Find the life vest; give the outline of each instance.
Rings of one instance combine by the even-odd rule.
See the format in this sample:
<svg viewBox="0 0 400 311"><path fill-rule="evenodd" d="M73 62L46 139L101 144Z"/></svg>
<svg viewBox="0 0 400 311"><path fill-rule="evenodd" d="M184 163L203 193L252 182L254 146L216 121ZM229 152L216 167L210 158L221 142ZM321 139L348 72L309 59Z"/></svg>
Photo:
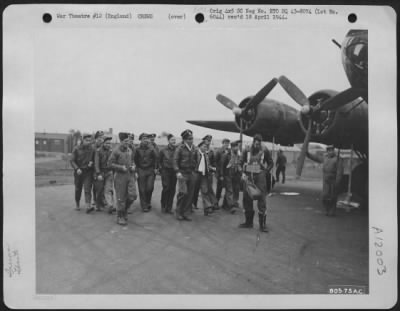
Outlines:
<svg viewBox="0 0 400 311"><path fill-rule="evenodd" d="M254 155L251 153L251 149L246 150L247 154L247 162L245 166L245 171L249 173L259 173L265 168L263 164L264 161L265 151L262 147L258 153Z"/></svg>

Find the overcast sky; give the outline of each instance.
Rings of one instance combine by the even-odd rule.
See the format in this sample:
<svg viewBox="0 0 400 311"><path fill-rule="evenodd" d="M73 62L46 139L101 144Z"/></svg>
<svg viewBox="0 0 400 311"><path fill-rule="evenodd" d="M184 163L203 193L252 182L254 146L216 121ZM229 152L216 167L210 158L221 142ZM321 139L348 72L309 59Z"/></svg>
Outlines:
<svg viewBox="0 0 400 311"><path fill-rule="evenodd" d="M197 138L209 133L218 138L236 138L236 134L210 130L188 124L184 120L233 120L233 114L215 100L216 94L222 93L239 103L244 97L255 93L272 78L284 74L291 79L308 95L317 90L329 88L340 91L346 89L349 85L342 66L340 50L331 41L332 37L341 43L349 29L343 28L300 29L256 28L247 29L229 28L187 30L180 28L131 28L96 29L79 28L50 30L42 32L36 39L35 68L35 131L66 132L70 129L78 129L91 132L100 129L113 128L115 132L122 131L160 133L165 130L178 136L186 127L192 129ZM299 108L278 85L268 96Z"/></svg>

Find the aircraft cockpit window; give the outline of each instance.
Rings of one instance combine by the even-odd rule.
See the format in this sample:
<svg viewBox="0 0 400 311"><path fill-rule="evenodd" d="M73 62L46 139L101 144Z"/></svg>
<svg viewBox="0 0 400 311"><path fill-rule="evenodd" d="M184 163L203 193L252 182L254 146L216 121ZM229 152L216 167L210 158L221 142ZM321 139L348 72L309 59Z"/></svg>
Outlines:
<svg viewBox="0 0 400 311"><path fill-rule="evenodd" d="M354 65L360 69L365 69L367 68L368 60L367 47L368 46L363 43L356 43L358 44L350 45L348 48L348 57Z"/></svg>
<svg viewBox="0 0 400 311"><path fill-rule="evenodd" d="M363 45L361 44L357 44L354 49L354 55L359 56L361 51L363 47Z"/></svg>

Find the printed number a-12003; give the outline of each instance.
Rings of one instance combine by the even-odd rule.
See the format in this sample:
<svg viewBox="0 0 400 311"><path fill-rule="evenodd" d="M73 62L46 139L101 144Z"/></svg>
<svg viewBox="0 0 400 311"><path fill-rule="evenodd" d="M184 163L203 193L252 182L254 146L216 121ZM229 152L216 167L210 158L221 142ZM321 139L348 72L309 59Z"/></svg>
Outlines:
<svg viewBox="0 0 400 311"><path fill-rule="evenodd" d="M382 275L386 273L387 269L383 259L384 251L383 253L384 241L382 235L383 231L382 229L375 227L371 227L374 231L374 247L376 259L378 265L377 270L378 275Z"/></svg>

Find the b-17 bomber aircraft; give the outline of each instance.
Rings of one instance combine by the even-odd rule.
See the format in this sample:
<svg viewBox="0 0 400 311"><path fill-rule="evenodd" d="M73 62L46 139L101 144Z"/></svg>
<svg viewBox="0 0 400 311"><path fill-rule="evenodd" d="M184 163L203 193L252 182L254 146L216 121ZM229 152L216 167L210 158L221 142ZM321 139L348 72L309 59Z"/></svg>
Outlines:
<svg viewBox="0 0 400 311"><path fill-rule="evenodd" d="M215 98L234 113L234 121L207 121L191 120L186 122L196 125L217 130L241 133L250 136L260 132L264 140L285 146L303 143L298 163L296 175L300 177L309 141L332 145L341 149L353 149L361 160L366 161L368 154L368 36L367 30L351 30L347 34L341 46L333 39L334 43L340 47L342 55L342 64L351 87L341 92L327 89L317 91L308 97L291 81L285 76L274 78L255 95L247 97L237 105L234 101L220 94ZM278 83L279 83L301 108L298 110L278 101L266 97Z"/></svg>

